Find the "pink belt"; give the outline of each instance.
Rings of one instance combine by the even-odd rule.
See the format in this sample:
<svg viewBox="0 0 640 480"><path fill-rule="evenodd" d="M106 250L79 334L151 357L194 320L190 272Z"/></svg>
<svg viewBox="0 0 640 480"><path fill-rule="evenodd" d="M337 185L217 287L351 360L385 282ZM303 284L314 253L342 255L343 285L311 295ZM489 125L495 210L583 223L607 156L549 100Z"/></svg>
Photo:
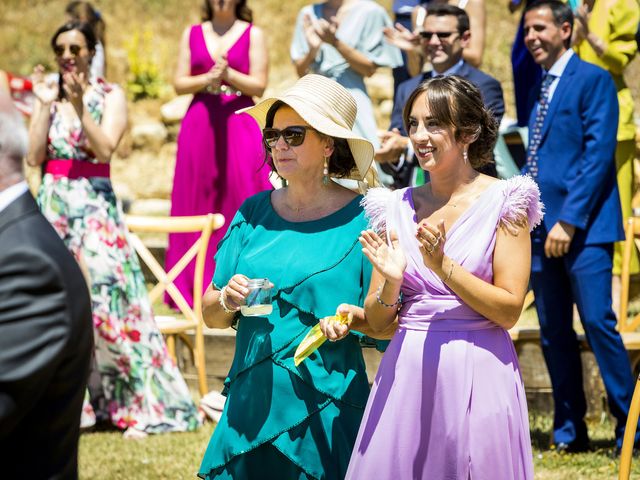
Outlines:
<svg viewBox="0 0 640 480"><path fill-rule="evenodd" d="M70 159L51 159L46 162L44 170L45 174L50 174L57 178L64 177L71 179L98 177L110 178L110 164L106 163L92 163L85 161Z"/></svg>

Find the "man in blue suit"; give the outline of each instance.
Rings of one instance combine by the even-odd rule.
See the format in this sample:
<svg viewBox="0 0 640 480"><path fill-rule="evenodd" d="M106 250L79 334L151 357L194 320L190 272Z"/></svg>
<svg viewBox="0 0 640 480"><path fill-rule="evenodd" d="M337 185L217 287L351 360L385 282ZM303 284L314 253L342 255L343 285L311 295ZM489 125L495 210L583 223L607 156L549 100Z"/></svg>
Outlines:
<svg viewBox="0 0 640 480"><path fill-rule="evenodd" d="M574 301L577 306L588 341L598 363L607 393L610 411L617 421L615 432L618 448L621 444L634 384L626 351L616 327L616 318L611 306L612 244L624 238L615 167L616 134L618 113L616 90L610 76L605 70L580 60L569 47L574 17L569 6L557 0L538 0L527 6L524 21L525 43L535 60L545 71L542 80L532 95L527 162L523 170L537 180L546 212L544 221L532 234L532 282L540 324L542 348L551 379L555 406L553 438L557 449L572 452L588 450L589 442L584 417L586 410L579 346L572 323Z"/></svg>
<svg viewBox="0 0 640 480"><path fill-rule="evenodd" d="M463 49L468 46L471 36L469 18L464 10L455 6L445 4L430 6L420 33L423 52L433 67L432 71L420 74L401 83L396 92L389 131L382 137L381 147L376 153L376 161L382 164L383 170L394 177L394 188L406 187L411 183L414 169L413 157L408 136L403 124L402 111L409 96L422 81L437 75L458 75L468 80L478 87L484 98L485 106L491 110L499 125L505 110L502 88L497 80L463 61Z"/></svg>

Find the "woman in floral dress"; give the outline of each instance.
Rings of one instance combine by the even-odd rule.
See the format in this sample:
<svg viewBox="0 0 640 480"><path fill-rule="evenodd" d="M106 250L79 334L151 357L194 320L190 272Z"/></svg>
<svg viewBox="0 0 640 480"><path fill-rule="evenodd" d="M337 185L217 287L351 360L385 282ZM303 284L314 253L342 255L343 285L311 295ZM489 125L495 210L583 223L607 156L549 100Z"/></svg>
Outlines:
<svg viewBox="0 0 640 480"><path fill-rule="evenodd" d="M95 348L95 367L99 373L110 422L129 436L138 437L150 433L193 430L202 423L186 384L168 353L164 341L155 324L143 277L136 255L128 243L126 228L109 179L109 161L123 134L126 124L126 99L122 90L101 80L89 82L89 68L95 45L95 36L85 24L70 22L58 29L51 42L60 70L59 83L48 82L40 65L34 71L35 106L30 127L30 149L27 160L31 166L42 166L43 175L38 197L40 208L84 268L91 287ZM85 413L93 417L91 405L85 400Z"/></svg>

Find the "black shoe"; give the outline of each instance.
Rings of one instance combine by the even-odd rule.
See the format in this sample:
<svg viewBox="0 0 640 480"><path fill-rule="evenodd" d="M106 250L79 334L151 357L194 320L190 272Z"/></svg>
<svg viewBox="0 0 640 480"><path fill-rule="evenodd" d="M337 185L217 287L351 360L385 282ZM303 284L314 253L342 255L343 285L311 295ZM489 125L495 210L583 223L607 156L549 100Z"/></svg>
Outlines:
<svg viewBox="0 0 640 480"><path fill-rule="evenodd" d="M557 452L562 453L582 453L590 451L589 440L577 440L570 443L560 442L555 444L555 448Z"/></svg>

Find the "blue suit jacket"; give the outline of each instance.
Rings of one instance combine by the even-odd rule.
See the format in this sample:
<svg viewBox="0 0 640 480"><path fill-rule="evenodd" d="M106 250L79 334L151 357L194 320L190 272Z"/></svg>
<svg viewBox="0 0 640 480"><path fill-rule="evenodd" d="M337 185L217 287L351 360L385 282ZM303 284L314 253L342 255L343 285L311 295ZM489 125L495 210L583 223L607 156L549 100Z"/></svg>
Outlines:
<svg viewBox="0 0 640 480"><path fill-rule="evenodd" d="M494 78L479 70L464 61L461 67L456 74L457 75L466 79L478 87L482 94L485 106L491 110L495 116L496 120L499 124L505 111L503 92L500 83ZM411 93L415 90L422 81L431 78L431 72L427 72L413 77L401 83L397 90L392 113L390 129L398 128L403 136L408 136L403 124L402 113L406 102Z"/></svg>
<svg viewBox="0 0 640 480"><path fill-rule="evenodd" d="M592 244L607 243L622 240L624 236L620 202L616 179L615 157L618 111L618 102L614 82L605 70L581 60L575 54L566 66L551 100L541 133L542 139L538 149L538 173L537 180L541 193L541 199L545 206L544 225L548 231L560 220L577 227L574 243ZM529 127L531 132L535 119L534 101L538 99L540 88L539 84L532 94ZM526 164L523 173L528 171Z"/></svg>

